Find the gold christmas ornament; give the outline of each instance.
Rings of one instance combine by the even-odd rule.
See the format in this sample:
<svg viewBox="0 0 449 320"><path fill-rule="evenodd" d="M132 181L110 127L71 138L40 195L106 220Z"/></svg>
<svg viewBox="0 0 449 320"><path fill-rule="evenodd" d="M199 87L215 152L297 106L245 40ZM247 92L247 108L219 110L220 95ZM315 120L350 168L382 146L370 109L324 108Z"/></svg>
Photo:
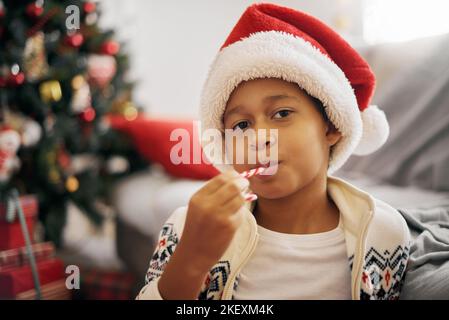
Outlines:
<svg viewBox="0 0 449 320"><path fill-rule="evenodd" d="M137 118L138 112L137 108L135 107L133 103L129 102L128 101L125 105L125 107L123 113L124 117L129 121L131 121Z"/></svg>
<svg viewBox="0 0 449 320"><path fill-rule="evenodd" d="M48 72L49 67L46 58L44 39L44 33L39 32L26 40L25 48L23 53L24 69L27 80L32 82L44 78Z"/></svg>
<svg viewBox="0 0 449 320"><path fill-rule="evenodd" d="M79 182L77 178L73 176L69 176L66 181L65 185L67 190L70 192L74 192L78 190L79 186Z"/></svg>
<svg viewBox="0 0 449 320"><path fill-rule="evenodd" d="M74 77L73 78L71 82L71 83L73 90L79 90L84 84L86 82L84 77L82 75L78 75Z"/></svg>
<svg viewBox="0 0 449 320"><path fill-rule="evenodd" d="M41 97L42 100L47 103L50 102L55 102L59 101L62 97L62 92L61 87L59 81L55 80L51 80L41 83L41 84L39 88Z"/></svg>

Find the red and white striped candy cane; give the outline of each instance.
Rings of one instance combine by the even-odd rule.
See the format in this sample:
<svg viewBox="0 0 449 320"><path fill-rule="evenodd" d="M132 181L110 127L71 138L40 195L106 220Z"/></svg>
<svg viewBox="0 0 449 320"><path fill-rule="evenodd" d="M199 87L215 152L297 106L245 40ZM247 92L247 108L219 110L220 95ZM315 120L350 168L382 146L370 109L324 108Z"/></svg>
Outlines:
<svg viewBox="0 0 449 320"><path fill-rule="evenodd" d="M245 178L251 178L252 176L260 174L265 171L266 168L262 167L258 167L260 168L257 168L242 172L240 175L241 176Z"/></svg>
<svg viewBox="0 0 449 320"><path fill-rule="evenodd" d="M244 178L251 178L252 176L260 174L265 171L266 168L262 167L258 167L260 168L256 168L240 173L240 176ZM249 202L257 200L257 195L253 193L246 193L245 195L244 193L245 199L245 201L249 201Z"/></svg>
<svg viewBox="0 0 449 320"><path fill-rule="evenodd" d="M245 197L245 201L253 201L258 199L256 198L258 198L256 194L250 193L251 194L246 194Z"/></svg>

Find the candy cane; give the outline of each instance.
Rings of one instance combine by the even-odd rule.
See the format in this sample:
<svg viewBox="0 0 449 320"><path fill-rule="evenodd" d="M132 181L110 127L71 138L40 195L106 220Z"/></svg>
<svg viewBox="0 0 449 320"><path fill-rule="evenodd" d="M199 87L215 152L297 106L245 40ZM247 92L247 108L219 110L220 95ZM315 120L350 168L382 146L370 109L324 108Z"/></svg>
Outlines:
<svg viewBox="0 0 449 320"><path fill-rule="evenodd" d="M258 167L260 168L257 168L242 172L240 175L245 178L251 178L252 176L260 174L265 171L266 168L262 167Z"/></svg>
<svg viewBox="0 0 449 320"><path fill-rule="evenodd" d="M245 201L253 201L258 199L256 198L258 198L256 194L250 193L252 194L249 194L245 195Z"/></svg>
<svg viewBox="0 0 449 320"><path fill-rule="evenodd" d="M253 169L240 173L240 176L246 178L251 178L252 176L260 174L265 171L266 168L262 167L257 168ZM253 193L249 193L244 195L245 197L245 201L249 201L249 202L257 200L257 195Z"/></svg>

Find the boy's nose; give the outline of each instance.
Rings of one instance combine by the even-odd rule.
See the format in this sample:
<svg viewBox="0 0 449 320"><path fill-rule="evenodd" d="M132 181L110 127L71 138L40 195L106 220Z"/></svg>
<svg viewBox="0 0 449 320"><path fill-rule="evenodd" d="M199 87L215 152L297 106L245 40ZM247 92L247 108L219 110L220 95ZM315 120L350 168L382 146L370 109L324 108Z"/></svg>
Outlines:
<svg viewBox="0 0 449 320"><path fill-rule="evenodd" d="M261 135L263 136L257 135L256 139L250 143L250 147L251 149L257 151L261 151L258 149L265 149L273 147L276 142L277 144L277 134L272 132L270 132L274 130L267 130L268 132L268 136L266 135Z"/></svg>

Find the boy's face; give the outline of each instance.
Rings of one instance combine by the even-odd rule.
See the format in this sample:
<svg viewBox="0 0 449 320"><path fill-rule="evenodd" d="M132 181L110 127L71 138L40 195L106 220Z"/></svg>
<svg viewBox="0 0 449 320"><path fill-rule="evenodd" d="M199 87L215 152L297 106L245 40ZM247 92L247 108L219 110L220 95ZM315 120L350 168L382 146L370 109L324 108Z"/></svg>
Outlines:
<svg viewBox="0 0 449 320"><path fill-rule="evenodd" d="M243 130L253 129L257 133L261 128L266 130L266 143L260 145L266 148L266 153L271 159L273 155L269 155L269 150L274 148L274 144L277 144L278 170L273 176L254 176L251 180L251 189L260 197L272 199L285 197L301 189L318 176L327 173L329 154L329 148L337 142L341 135L333 125L326 123L315 105L311 97L296 84L273 78L268 78L242 82L233 92L228 100L223 120L225 129L235 129L239 128ZM240 172L254 168L260 165L248 163L248 153L244 152L244 164L237 164L234 157L233 166L236 171ZM273 140L269 129L277 129L277 139ZM232 148L235 156L237 152L235 142L232 146L227 144L226 148ZM244 145L247 151L247 140Z"/></svg>

